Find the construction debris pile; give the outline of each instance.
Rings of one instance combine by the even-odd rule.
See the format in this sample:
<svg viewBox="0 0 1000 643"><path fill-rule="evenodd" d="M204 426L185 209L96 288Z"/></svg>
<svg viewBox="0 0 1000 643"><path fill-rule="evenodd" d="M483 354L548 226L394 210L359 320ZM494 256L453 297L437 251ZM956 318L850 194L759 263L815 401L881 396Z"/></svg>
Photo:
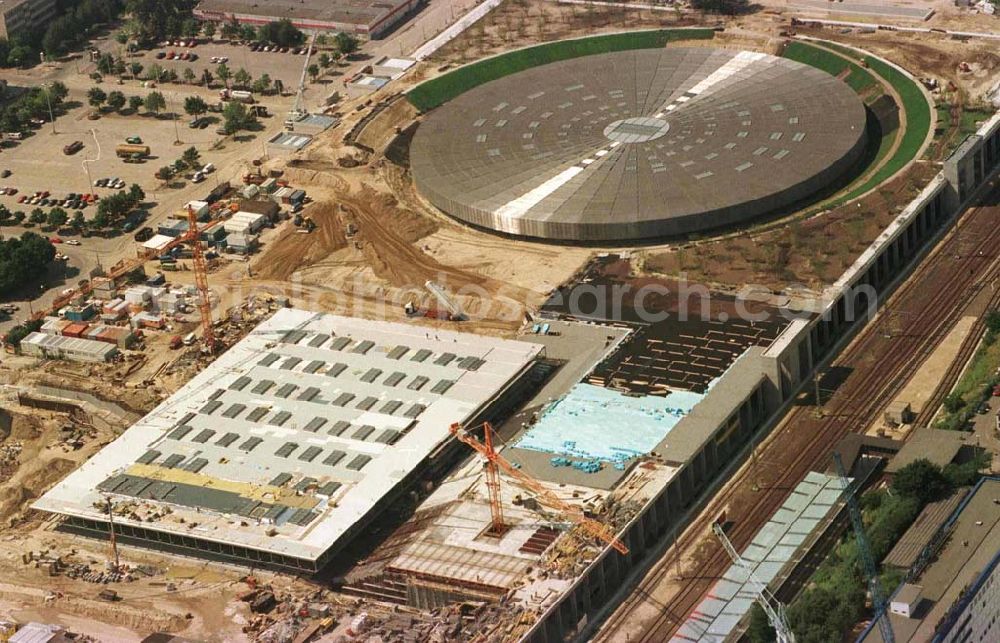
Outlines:
<svg viewBox="0 0 1000 643"><path fill-rule="evenodd" d="M42 550L38 552L29 551L22 554L22 562L26 565L33 565L37 569L45 570L49 576L62 576L96 584L103 584L123 582L131 582L139 578L156 576L162 571L150 565L132 565L122 564L115 568L110 562L102 569L94 567L95 563L74 562L75 550L66 556L59 555L49 550Z"/></svg>
<svg viewBox="0 0 1000 643"><path fill-rule="evenodd" d="M23 449L23 444L19 441L13 441L8 443L0 444L0 480L6 480L12 477L20 463L20 456Z"/></svg>

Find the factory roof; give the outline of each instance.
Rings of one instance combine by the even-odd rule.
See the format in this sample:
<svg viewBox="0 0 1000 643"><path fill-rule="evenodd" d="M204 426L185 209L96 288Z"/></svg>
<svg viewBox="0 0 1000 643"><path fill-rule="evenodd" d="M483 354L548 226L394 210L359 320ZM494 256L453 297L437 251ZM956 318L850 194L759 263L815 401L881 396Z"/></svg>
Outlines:
<svg viewBox="0 0 1000 643"><path fill-rule="evenodd" d="M93 506L103 492L138 500L151 510L168 504L173 513L153 522L136 522L142 527L314 561L378 510L380 502L449 437L450 423L470 421L522 374L542 349L537 345L395 323L370 321L283 308L130 429L35 503L37 509L101 521L104 514Z"/></svg>

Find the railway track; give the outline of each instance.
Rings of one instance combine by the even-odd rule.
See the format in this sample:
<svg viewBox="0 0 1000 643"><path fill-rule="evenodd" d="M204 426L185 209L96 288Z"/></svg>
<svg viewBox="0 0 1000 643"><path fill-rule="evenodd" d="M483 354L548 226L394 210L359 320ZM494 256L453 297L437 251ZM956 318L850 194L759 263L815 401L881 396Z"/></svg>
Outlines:
<svg viewBox="0 0 1000 643"><path fill-rule="evenodd" d="M981 314L976 320L961 345L958 353L946 371L931 397L926 402L914 421L914 426L929 426L945 398L953 388L978 347L986 329L986 316ZM993 291L986 309L986 311L1000 309L1000 287L996 287Z"/></svg>
<svg viewBox="0 0 1000 643"><path fill-rule="evenodd" d="M669 640L731 562L710 532L711 521L725 509L733 525L728 535L738 550L743 549L809 470L827 468L830 447L848 433L864 431L906 383L906 375L926 359L949 330L971 297L1000 275L1000 264L996 261L1000 240L1000 205L982 205L968 211L938 248L892 296L881 314L906 314L907 326L899 334L887 337L880 323L868 324L830 366L850 372L826 403L820 418L804 393L797 404L757 451L756 466L744 465L706 505L664 556L656 562L621 606L608 619L594 640L617 641L623 625L635 622L634 611L641 609L647 597L652 598L660 611L637 640L648 642ZM673 580L670 572L676 556L694 562L698 576L676 580L680 587L670 595L657 588ZM971 252L957 252L964 241L961 232L975 232ZM995 187L981 202L994 203L1000 191Z"/></svg>

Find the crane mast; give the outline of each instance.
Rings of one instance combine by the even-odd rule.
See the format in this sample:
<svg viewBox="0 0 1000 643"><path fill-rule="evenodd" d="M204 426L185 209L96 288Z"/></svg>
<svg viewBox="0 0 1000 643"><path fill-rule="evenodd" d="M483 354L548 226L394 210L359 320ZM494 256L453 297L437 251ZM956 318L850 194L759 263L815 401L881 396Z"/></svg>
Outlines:
<svg viewBox="0 0 1000 643"><path fill-rule="evenodd" d="M516 467L492 448L492 437L488 445L481 442L468 430L457 423L451 425L450 432L459 440L477 451L487 461L487 487L491 497L490 501L491 507L500 510L499 484L499 474L496 474L495 483L490 483L490 467L494 467L512 478L521 486L534 493L540 502L560 512L560 514L572 522L585 534L609 545L623 555L629 552L628 547L619 540L614 530L608 525L587 517L581 509L564 501L536 480ZM492 513L493 524L503 524L502 513ZM487 422L483 424L485 435L492 433L492 426Z"/></svg>
<svg viewBox="0 0 1000 643"><path fill-rule="evenodd" d="M887 613L887 599L879 578L877 569L865 531L861 512L855 494L856 488L847 478L841 457L838 452L834 452L833 457L843 485L843 490L846 495L849 512L865 576L872 602L874 618L878 626L884 643L895 643L894 633Z"/></svg>
<svg viewBox="0 0 1000 643"><path fill-rule="evenodd" d="M756 596L756 600L766 614L771 625L775 630L777 643L795 643L794 635L788 623L784 606L773 594L754 574L751 566L736 550L720 524L715 521L712 525L713 532L723 546L733 563L745 571L749 583L753 586Z"/></svg>
<svg viewBox="0 0 1000 643"><path fill-rule="evenodd" d="M308 45L298 87L297 86L296 97L292 109L289 111L285 126L291 129L292 125L306 115L302 105L306 79L308 68L317 35L315 32L311 37Z"/></svg>
<svg viewBox="0 0 1000 643"><path fill-rule="evenodd" d="M203 335L203 348L206 353L214 353L216 346L212 322L211 301L207 275L207 266L200 238L200 231L197 225L197 217L192 207L188 206L187 211L189 228L185 236L191 243L195 282L196 287L199 293L199 300L198 305Z"/></svg>

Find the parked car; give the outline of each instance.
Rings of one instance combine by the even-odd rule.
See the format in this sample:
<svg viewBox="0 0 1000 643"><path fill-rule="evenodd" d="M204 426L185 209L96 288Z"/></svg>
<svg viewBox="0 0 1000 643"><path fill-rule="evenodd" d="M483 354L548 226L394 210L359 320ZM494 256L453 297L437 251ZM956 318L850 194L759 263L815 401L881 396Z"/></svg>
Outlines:
<svg viewBox="0 0 1000 643"><path fill-rule="evenodd" d="M75 239L70 239L72 240L68 240L65 242L69 245L78 246L82 245L80 241Z"/></svg>
<svg viewBox="0 0 1000 643"><path fill-rule="evenodd" d="M167 54L164 51L160 51L156 53L156 59L161 59L161 60L165 58Z"/></svg>
<svg viewBox="0 0 1000 643"><path fill-rule="evenodd" d="M10 176L11 176L12 172L8 169L4 169L0 174L0 178L6 178Z"/></svg>

